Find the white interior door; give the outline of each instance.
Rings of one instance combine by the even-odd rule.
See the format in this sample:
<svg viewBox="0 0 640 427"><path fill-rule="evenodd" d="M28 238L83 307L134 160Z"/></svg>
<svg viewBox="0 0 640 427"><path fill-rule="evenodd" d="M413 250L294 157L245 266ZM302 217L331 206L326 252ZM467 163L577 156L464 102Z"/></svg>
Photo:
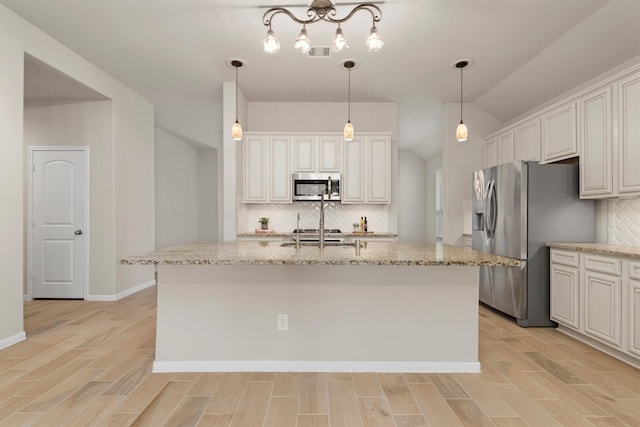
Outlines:
<svg viewBox="0 0 640 427"><path fill-rule="evenodd" d="M31 173L30 209L31 215L30 266L31 289L33 298L54 298L83 299L85 294L86 266L86 163L86 151L82 148L61 150L53 147L49 149L31 149Z"/></svg>

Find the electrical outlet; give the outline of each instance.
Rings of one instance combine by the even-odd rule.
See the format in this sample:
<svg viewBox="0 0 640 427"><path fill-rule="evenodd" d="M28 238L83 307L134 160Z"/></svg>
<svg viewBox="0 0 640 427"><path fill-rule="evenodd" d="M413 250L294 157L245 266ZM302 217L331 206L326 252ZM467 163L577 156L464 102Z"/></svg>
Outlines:
<svg viewBox="0 0 640 427"><path fill-rule="evenodd" d="M288 329L288 315L286 314L278 314L277 319L277 327L278 331L287 331Z"/></svg>

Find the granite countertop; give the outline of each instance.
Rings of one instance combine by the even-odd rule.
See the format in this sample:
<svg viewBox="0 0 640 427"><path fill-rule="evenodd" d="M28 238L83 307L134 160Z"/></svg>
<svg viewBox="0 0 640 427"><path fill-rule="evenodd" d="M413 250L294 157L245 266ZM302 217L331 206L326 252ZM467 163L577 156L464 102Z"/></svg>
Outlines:
<svg viewBox="0 0 640 427"><path fill-rule="evenodd" d="M399 234L386 232L369 232L365 233L355 232L344 232L340 233L326 233L325 237L329 236L333 237L350 238L397 238ZM236 237L271 237L294 238L298 233L274 231L272 232L250 232L238 233ZM317 237L319 233L300 233L300 237L304 238L313 237Z"/></svg>
<svg viewBox="0 0 640 427"><path fill-rule="evenodd" d="M143 255L133 256L120 260L120 264L134 265L138 264L149 265L281 265L388 265L411 266L519 266L521 261L472 250L469 248L439 244L414 245L385 242L370 242L362 246L360 256L356 256L354 246L329 246L322 250L314 246L304 246L298 249L294 247L282 247L280 242L231 242L209 243L205 242L181 245L159 250Z"/></svg>
<svg viewBox="0 0 640 427"><path fill-rule="evenodd" d="M578 251L606 255L632 258L636 259L640 259L640 246L632 246L618 245L594 243L547 243L548 248L561 249Z"/></svg>

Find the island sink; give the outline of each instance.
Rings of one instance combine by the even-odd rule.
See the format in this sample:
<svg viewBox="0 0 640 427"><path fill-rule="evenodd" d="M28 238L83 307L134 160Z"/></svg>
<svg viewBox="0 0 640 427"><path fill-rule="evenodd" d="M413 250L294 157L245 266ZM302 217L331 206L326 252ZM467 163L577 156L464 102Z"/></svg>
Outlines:
<svg viewBox="0 0 640 427"><path fill-rule="evenodd" d="M350 242L338 241L326 241L325 239L324 245L325 247L329 246L336 247L353 247L354 243ZM313 246L320 247L319 241L300 241L300 246ZM297 242L284 242L279 246L284 247L295 247Z"/></svg>

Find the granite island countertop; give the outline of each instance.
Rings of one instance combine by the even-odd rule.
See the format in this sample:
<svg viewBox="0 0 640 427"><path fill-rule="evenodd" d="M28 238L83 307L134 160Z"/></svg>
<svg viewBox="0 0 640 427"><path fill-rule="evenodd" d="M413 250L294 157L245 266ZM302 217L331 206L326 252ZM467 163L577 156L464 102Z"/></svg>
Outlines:
<svg viewBox="0 0 640 427"><path fill-rule="evenodd" d="M593 253L597 254L624 257L636 259L640 259L640 246L631 246L607 244L595 243L547 243L546 245L551 248Z"/></svg>
<svg viewBox="0 0 640 427"><path fill-rule="evenodd" d="M146 254L128 257L120 260L120 264L133 265L347 265L447 266L519 266L521 261L473 250L469 248L442 244L425 244L421 245L385 242L369 242L361 248L360 255L356 256L354 246L331 246L321 249L315 246L291 247L282 247L280 242L228 242L210 243L205 242L180 245L158 250Z"/></svg>

